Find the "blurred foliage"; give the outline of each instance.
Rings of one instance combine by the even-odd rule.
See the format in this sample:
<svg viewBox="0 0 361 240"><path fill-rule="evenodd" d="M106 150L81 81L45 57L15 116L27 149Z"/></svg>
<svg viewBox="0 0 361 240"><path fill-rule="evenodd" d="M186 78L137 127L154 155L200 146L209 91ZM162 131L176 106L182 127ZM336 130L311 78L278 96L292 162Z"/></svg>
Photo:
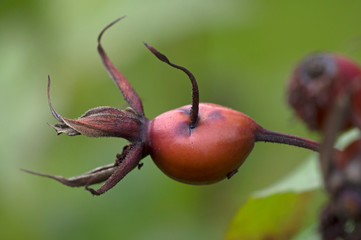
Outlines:
<svg viewBox="0 0 361 240"><path fill-rule="evenodd" d="M298 232L302 225L305 217L306 217L305 212L308 208L311 202L314 192L304 192L300 193L290 192L274 194L263 198L251 198L241 208L232 223L226 239L233 240L237 239L244 240L260 240L265 239L276 240L288 240Z"/></svg>
<svg viewBox="0 0 361 240"><path fill-rule="evenodd" d="M312 156L293 171L276 183L260 191L255 192L241 207L237 212L231 223L226 235L226 239L258 240L267 239L287 240L295 236L300 232L302 232L303 239L307 239L315 231L308 231L306 236L303 229L308 229L312 226L317 225L318 212L319 208L324 201L322 186L322 180L319 167L317 163L317 154L312 154Z"/></svg>
<svg viewBox="0 0 361 240"><path fill-rule="evenodd" d="M285 103L285 91L287 78L294 64L306 54L316 51L334 51L349 55L357 61L361 61L360 1L304 1L228 0L224 1L206 0L157 0L51 1L1 0L0 5L0 99L2 112L1 125L0 211L1 235L3 239L199 239L222 239L235 212L253 191L264 188L286 174L309 154L306 150L272 144L258 143L241 170L230 180L208 186L191 186L175 182L162 174L148 158L144 160L145 166L139 171L134 171L106 195L94 198L82 189L71 189L49 180L28 175L18 170L23 168L66 176L72 176L111 162L126 142L119 139L95 139L80 137L56 136L45 122L53 122L46 100L46 83L48 73L52 78L52 100L57 111L67 117L78 117L89 108L102 105L124 106L120 93L108 77L96 52L96 38L102 28L118 16L128 16L104 35L104 47L114 62L127 77L144 101L145 113L150 119L167 110L190 103L190 85L185 75L156 60L141 43L146 41L168 56L173 62L189 68L195 75L199 82L201 100L225 105L244 112L266 128L317 139L297 121Z"/></svg>

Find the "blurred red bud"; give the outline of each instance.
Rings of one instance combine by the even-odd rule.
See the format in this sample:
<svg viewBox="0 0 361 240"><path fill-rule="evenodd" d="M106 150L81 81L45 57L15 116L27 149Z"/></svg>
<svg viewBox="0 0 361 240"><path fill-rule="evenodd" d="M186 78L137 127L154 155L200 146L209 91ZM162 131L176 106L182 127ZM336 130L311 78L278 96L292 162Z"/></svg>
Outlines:
<svg viewBox="0 0 361 240"><path fill-rule="evenodd" d="M358 85L355 82L361 83L361 69L356 63L343 56L332 54L322 53L308 56L298 64L291 76L288 88L288 103L292 106L296 113L307 125L312 130L323 131L325 126L325 120L333 107L338 97L348 88L352 88ZM351 118L346 119L345 124L341 129L344 130L348 128L352 125ZM360 120L361 118L361 103L356 104L360 107ZM361 100L361 96L357 97Z"/></svg>

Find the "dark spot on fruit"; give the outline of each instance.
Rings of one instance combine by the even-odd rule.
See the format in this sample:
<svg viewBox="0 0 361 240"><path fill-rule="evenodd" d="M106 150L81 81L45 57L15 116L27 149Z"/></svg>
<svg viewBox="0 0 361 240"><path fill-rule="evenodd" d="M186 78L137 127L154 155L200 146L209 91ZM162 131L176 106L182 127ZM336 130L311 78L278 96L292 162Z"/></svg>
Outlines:
<svg viewBox="0 0 361 240"><path fill-rule="evenodd" d="M190 107L181 107L183 108L178 108L179 111L188 115L190 115Z"/></svg>
<svg viewBox="0 0 361 240"><path fill-rule="evenodd" d="M189 123L185 121L180 123L179 123L177 127L175 129L176 134L180 136L189 136L190 134L190 132Z"/></svg>
<svg viewBox="0 0 361 240"><path fill-rule="evenodd" d="M211 119L217 118L224 119L224 117L220 111L215 111L211 112L208 116L208 118L213 118Z"/></svg>

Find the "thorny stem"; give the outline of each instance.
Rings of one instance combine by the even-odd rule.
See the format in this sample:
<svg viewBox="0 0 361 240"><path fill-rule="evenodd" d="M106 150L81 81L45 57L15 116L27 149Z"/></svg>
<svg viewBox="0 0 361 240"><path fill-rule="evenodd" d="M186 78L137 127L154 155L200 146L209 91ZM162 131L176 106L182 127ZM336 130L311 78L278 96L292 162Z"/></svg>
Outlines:
<svg viewBox="0 0 361 240"><path fill-rule="evenodd" d="M257 131L256 132L255 137L255 141L260 141L278 143L284 144L291 145L312 150L318 152L320 151L320 145L318 142L304 138L299 137L269 130L262 128L261 128Z"/></svg>
<svg viewBox="0 0 361 240"><path fill-rule="evenodd" d="M190 113L190 128L192 129L196 127L198 122L199 101L199 93L198 86L196 80L194 76L190 71L183 67L172 63L169 60L166 56L159 52L151 46L146 43L143 44L160 60L175 68L180 70L187 74L191 82L192 86L192 105Z"/></svg>

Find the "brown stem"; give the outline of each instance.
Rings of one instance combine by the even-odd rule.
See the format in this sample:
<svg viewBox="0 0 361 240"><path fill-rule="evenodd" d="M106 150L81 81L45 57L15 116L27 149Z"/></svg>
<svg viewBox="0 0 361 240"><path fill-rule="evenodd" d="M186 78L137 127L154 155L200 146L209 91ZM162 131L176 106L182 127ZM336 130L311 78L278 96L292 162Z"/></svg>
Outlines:
<svg viewBox="0 0 361 240"><path fill-rule="evenodd" d="M159 52L151 46L146 43L143 44L160 60L175 68L180 70L187 74L190 80L191 80L192 88L192 105L190 113L190 128L193 128L192 129L196 127L198 122L199 102L199 92L197 82L194 76L190 71L183 67L172 63L169 60L166 56Z"/></svg>
<svg viewBox="0 0 361 240"><path fill-rule="evenodd" d="M312 150L318 152L319 152L320 148L320 144L318 142L304 138L299 137L278 132L272 131L262 128L261 128L256 132L255 137L255 141L260 141L278 143L284 144L291 145Z"/></svg>

